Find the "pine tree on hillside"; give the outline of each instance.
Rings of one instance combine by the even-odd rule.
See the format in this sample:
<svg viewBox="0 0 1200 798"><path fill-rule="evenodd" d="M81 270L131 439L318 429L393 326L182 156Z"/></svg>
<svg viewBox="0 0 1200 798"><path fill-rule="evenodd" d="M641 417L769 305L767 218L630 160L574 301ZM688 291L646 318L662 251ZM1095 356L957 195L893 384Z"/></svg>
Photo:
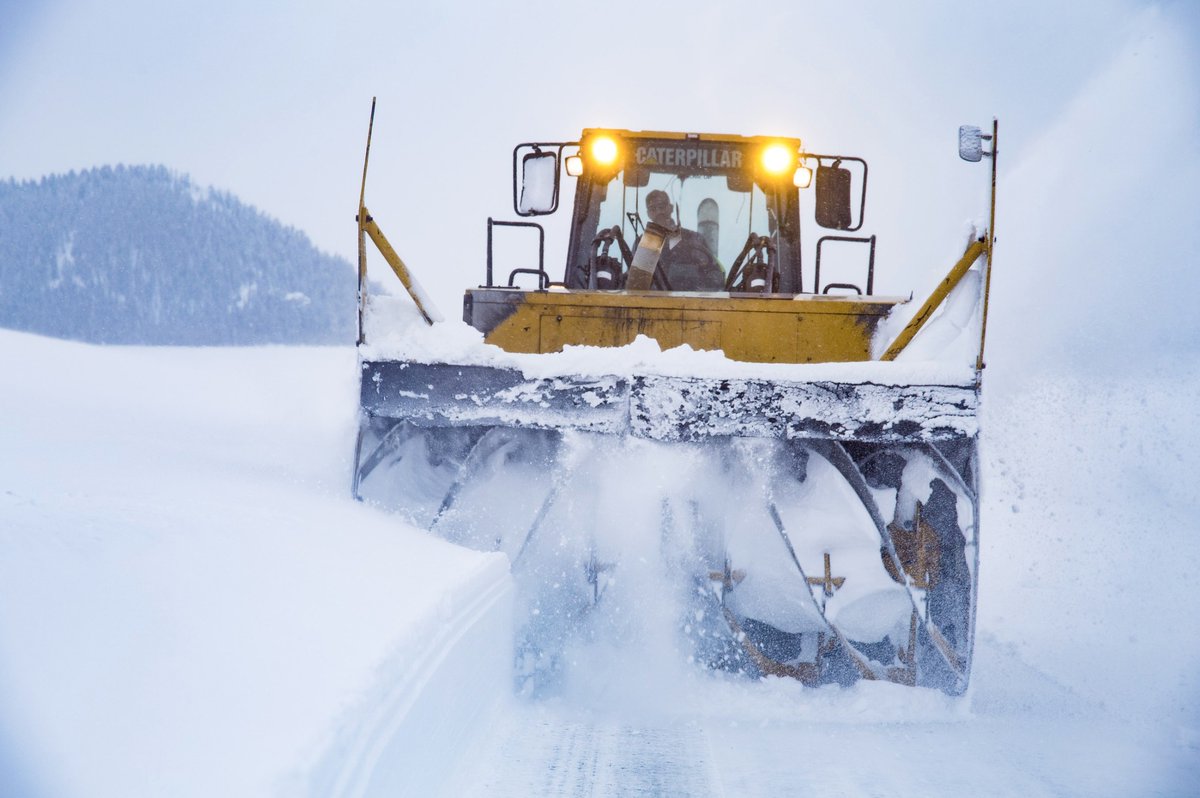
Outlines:
<svg viewBox="0 0 1200 798"><path fill-rule="evenodd" d="M98 343L216 345L280 343L344 343L353 340L355 271L346 261L317 251L303 233L282 225L227 193L199 189L186 177L172 174L164 166L115 166L46 177L38 181L0 181L0 326Z"/></svg>

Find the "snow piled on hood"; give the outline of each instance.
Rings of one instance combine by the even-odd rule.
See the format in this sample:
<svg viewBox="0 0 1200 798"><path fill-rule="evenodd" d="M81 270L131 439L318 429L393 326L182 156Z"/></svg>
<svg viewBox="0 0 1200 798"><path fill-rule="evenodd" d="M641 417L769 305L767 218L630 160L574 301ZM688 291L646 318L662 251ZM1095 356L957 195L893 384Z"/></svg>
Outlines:
<svg viewBox="0 0 1200 798"><path fill-rule="evenodd" d="M688 344L663 351L657 341L642 335L624 347L566 346L562 352L536 355L505 352L498 347L484 343L482 333L460 321L447 321L430 326L424 322L407 296L373 295L365 318L366 344L359 348L362 359L369 361L394 359L422 363L452 363L468 365L486 365L516 369L529 378L575 375L587 377L644 375L808 381L871 382L888 385L921 384L971 385L974 380L974 355L923 360L919 355L895 362L795 364L750 363L732 360L719 351L694 350Z"/></svg>

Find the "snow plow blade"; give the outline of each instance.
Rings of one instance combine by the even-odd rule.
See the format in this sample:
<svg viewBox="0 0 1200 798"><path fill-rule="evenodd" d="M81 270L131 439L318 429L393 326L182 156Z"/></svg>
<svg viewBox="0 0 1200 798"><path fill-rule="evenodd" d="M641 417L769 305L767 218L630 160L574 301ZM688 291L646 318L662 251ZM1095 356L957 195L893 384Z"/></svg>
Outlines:
<svg viewBox="0 0 1200 798"><path fill-rule="evenodd" d="M654 554L667 580L676 584L681 630L705 667L757 675L786 675L812 685L872 680L926 686L961 695L968 684L977 579L977 444L973 388L702 380L676 377L528 380L515 371L481 366L364 363L364 410L356 454L354 495L456 543L507 554L528 614L518 642L518 683L536 689L557 678L563 649L598 612L637 612L641 596L612 597L611 582L630 578L622 562L647 560L641 541L661 541ZM746 391L749 384L773 400L744 416L725 410L719 420L693 405L663 411L663 396ZM910 407L911 418L885 424L843 411L849 394L868 407L894 402ZM820 409L813 416L772 415L781 403L802 401ZM405 378L389 381L379 375L392 370ZM924 400L928 391L939 395L936 408ZM688 473L683 483L661 476Z"/></svg>
<svg viewBox="0 0 1200 798"><path fill-rule="evenodd" d="M429 364L398 361L362 362L361 407L367 415L408 421L419 426L507 426L538 429L571 429L667 441L694 441L712 437L809 438L879 443L930 442L977 435L978 389L973 385L928 385L685 377L654 375L585 377L578 376L528 377L516 369L475 365Z"/></svg>
<svg viewBox="0 0 1200 798"><path fill-rule="evenodd" d="M561 665L556 658L594 608L619 601L605 592L631 554L614 540L625 525L662 542L663 567L694 592L680 601L695 658L711 668L761 675L791 676L812 685L867 679L933 687L957 696L968 684L977 579L977 388L973 385L698 378L663 375L530 377L514 367L363 360L361 388L362 418L356 461L354 495L458 543L508 554L531 612L519 643L519 680L542 685ZM667 473L692 468L692 481L670 490L628 477L649 461ZM620 512L608 519L593 497L618 490Z"/></svg>

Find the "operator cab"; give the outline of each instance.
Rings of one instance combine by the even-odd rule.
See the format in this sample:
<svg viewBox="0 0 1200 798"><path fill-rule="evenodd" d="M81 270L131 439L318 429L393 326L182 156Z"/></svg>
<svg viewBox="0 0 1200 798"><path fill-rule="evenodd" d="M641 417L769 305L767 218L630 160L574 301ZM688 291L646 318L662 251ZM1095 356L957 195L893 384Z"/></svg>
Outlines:
<svg viewBox="0 0 1200 798"><path fill-rule="evenodd" d="M773 286L767 293L795 293L800 291L798 201L793 176L799 141L783 151L783 164L774 172L767 172L754 152L762 147L746 141L692 138L623 138L611 164L600 163L592 153L606 141L617 141L617 137L609 132L585 133L581 146L584 169L577 187L571 243L564 281L568 288L620 288L618 275L627 276L633 264L633 255L657 204L667 202L672 211L668 221L657 219L667 230L651 287L679 291L721 291L750 288L746 285L726 285L732 270L750 240L768 239L762 249L763 261L773 267ZM617 280L604 281L598 273L611 272Z"/></svg>
<svg viewBox="0 0 1200 798"><path fill-rule="evenodd" d="M815 223L845 233L860 229L865 203L866 163L859 158L805 154L799 139L587 129L578 143L518 145L514 153L514 206L520 216L535 216L553 212L558 206L561 160L568 175L577 177L567 262L559 284L570 290L663 290L672 292L794 295L806 292L801 243L801 198L816 174ZM808 283L808 293L821 293L819 280L821 247L828 239L869 244L866 284L833 286L861 294L872 293L874 240L825 235L817 244L815 269ZM564 158L564 150L579 149Z"/></svg>

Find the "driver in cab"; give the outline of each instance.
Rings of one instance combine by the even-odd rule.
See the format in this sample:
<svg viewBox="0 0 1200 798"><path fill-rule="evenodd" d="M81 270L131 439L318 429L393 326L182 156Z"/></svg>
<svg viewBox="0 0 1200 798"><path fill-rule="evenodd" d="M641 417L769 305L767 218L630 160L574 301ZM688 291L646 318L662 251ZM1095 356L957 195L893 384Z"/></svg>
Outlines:
<svg viewBox="0 0 1200 798"><path fill-rule="evenodd" d="M655 189L646 194L646 207L648 218L668 231L654 276L652 287L659 290L682 291L723 291L726 278L702 234L681 227L674 219L674 207L666 191Z"/></svg>

